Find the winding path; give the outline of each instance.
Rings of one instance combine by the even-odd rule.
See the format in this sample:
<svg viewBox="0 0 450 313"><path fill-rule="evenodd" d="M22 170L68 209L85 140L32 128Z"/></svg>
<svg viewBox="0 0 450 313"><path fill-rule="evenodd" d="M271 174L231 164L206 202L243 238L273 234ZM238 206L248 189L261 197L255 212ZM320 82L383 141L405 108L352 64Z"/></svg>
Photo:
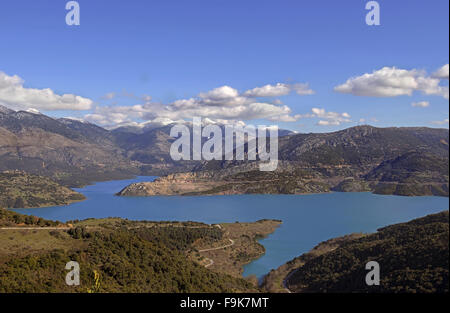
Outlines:
<svg viewBox="0 0 450 313"><path fill-rule="evenodd" d="M204 252L216 250L223 249L234 245L235 242L231 239L228 238L228 239L230 242L230 244L214 248L213 248L198 250L199 253ZM204 265L206 269L214 264L214 260L209 258L205 258L211 262L205 265Z"/></svg>
<svg viewBox="0 0 450 313"><path fill-rule="evenodd" d="M210 248L206 249L198 250L198 252L204 252L216 250L223 249L234 245L235 242L231 239L227 239L230 241L230 244L214 248Z"/></svg>
<svg viewBox="0 0 450 313"><path fill-rule="evenodd" d="M214 261L212 259L208 258L205 258L210 261L210 263L205 265L205 269L206 268L214 264Z"/></svg>

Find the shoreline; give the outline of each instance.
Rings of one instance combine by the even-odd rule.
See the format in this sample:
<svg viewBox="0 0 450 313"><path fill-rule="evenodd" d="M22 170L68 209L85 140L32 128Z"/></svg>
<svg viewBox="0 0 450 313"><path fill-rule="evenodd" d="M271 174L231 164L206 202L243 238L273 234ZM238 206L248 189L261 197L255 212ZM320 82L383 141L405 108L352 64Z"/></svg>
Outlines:
<svg viewBox="0 0 450 313"><path fill-rule="evenodd" d="M335 192L369 192L379 195L391 195L411 197L422 196L434 196L449 197L447 182L430 182L426 184L376 181L361 181L351 180L351 187L342 187L343 183L350 181L345 179L339 182L339 177L333 182L326 179L303 179L299 177L295 179L290 178L285 180L281 173L273 174L277 178L267 179L256 179L258 173L249 179L238 179L228 176L215 177L215 173L189 172L159 177L152 181L130 183L114 195L121 196L143 197L150 196L204 196L211 195L215 196L245 194L262 194L277 195L281 194L296 195L319 194ZM250 175L249 172L244 172L240 175Z"/></svg>
<svg viewBox="0 0 450 313"><path fill-rule="evenodd" d="M35 209L69 205L87 200L87 197L79 190L100 183L122 181L133 180L139 177L154 177L153 181L137 182L132 182L116 193L114 193L114 196L125 197L153 197L157 196L168 197L177 196L188 197L211 196L247 195L287 195L298 196L323 194L355 192L358 193L371 193L375 195L379 195L407 197L428 197L428 196L449 198L449 195L418 194L420 195L413 194L409 195L392 193L377 193L376 190L349 191L335 190L331 189L327 191L319 192L280 193L256 193L240 192L239 190L235 190L228 192L208 192L208 190L187 192L185 193L176 193L148 194L149 195L141 194L129 194L126 191L129 187L144 184L157 184L159 183L154 181L161 178L160 176L146 175L140 176L139 174L121 179L110 179L95 181L93 181L80 187L65 187L83 196L84 199L72 200L67 203L25 207L19 208L5 208L11 210L18 210ZM243 183L238 182L234 184L238 186ZM174 173L173 175L177 175L181 173ZM212 183L207 181L206 181L203 183ZM163 179L168 176L162 176ZM394 182L390 184L398 184Z"/></svg>
<svg viewBox="0 0 450 313"><path fill-rule="evenodd" d="M14 211L15 210L26 210L37 209L55 207L62 207L71 205L71 204L83 202L87 200L88 199L86 196L80 193L82 195L83 195L84 199L77 200L73 200L68 203L53 205L44 205L36 207L32 207L16 208L5 208L5 209Z"/></svg>

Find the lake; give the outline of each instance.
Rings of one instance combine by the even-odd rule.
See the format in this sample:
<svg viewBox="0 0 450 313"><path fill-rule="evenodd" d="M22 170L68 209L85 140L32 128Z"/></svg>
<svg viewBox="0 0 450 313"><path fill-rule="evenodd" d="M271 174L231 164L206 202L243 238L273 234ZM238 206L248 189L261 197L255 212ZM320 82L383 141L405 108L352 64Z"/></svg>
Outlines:
<svg viewBox="0 0 450 313"><path fill-rule="evenodd" d="M266 247L266 254L244 267L244 277L253 274L260 278L272 269L277 267L309 250L322 241L335 237L356 232L374 232L380 227L409 220L449 209L449 200L445 197L409 197L376 195L369 193L336 193L301 195L244 195L184 197L176 196L141 197L120 197L113 195L132 182L152 181L155 177L138 177L128 180L102 182L75 190L85 195L87 200L65 206L31 209L16 209L17 212L39 216L47 219L64 221L78 219L114 217L127 218L131 220L174 221L198 221L208 223L235 222L250 222L262 219L280 219L284 223L273 234L259 241Z"/></svg>

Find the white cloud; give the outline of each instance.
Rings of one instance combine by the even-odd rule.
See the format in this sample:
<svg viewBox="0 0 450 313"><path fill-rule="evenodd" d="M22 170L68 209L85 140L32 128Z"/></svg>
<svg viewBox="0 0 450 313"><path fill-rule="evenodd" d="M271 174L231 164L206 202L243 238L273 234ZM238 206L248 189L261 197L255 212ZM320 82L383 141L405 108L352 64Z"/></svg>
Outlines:
<svg viewBox="0 0 450 313"><path fill-rule="evenodd" d="M87 110L91 108L93 102L90 99L71 94L67 94L59 95L54 93L54 91L48 88L43 89L27 88L23 87L24 81L18 75L10 76L0 71L0 104L1 104L16 110L23 110L31 107L38 110L48 111L59 110Z"/></svg>
<svg viewBox="0 0 450 313"><path fill-rule="evenodd" d="M275 85L271 85L269 84L262 87L257 87L253 89L249 90L244 93L244 96L251 97L277 97L286 95L290 93L291 91L291 86L282 83L278 83Z"/></svg>
<svg viewBox="0 0 450 313"><path fill-rule="evenodd" d="M447 119L449 118L445 119L441 121L433 121L430 123L437 125L444 125L449 124L449 119Z"/></svg>
<svg viewBox="0 0 450 313"><path fill-rule="evenodd" d="M437 95L448 99L449 90L448 87L440 86L440 78L426 76L425 72L414 69L410 70L399 69L394 67L384 67L382 69L356 77L349 78L345 83L335 87L334 90L341 93L353 94L359 96L382 97L392 97L406 95L411 96L414 91L419 91L427 95Z"/></svg>
<svg viewBox="0 0 450 313"><path fill-rule="evenodd" d="M239 91L229 86L222 86L207 92L202 92L196 97L185 99L180 99L168 104L146 101L142 104L131 106L104 106L95 108L94 112L85 116L86 120L106 126L109 125L128 123L138 120L145 121L152 121L157 118L164 118L172 120L189 120L196 116L204 118L208 118L215 121L236 121L260 119L265 119L271 121L276 121L291 122L295 121L299 118L291 115L291 110L288 106L283 105L279 102L272 103L257 101L253 98L239 93Z"/></svg>
<svg viewBox="0 0 450 313"><path fill-rule="evenodd" d="M314 94L314 90L310 89L309 84L305 83L290 84L278 83L274 85L269 84L261 87L257 87L247 91L243 95L247 97L277 97L287 95L293 91L294 91L299 95L310 95Z"/></svg>
<svg viewBox="0 0 450 313"><path fill-rule="evenodd" d="M121 127L126 127L128 126L142 128L147 130L161 127L173 124L191 124L191 121L179 120L175 121L167 118L156 118L154 119L139 123L134 121L130 122L125 122L113 125L105 128L110 129L115 129ZM225 125L233 125L244 126L247 124L243 121L231 120L225 120L204 118L202 121L202 125L216 124Z"/></svg>
<svg viewBox="0 0 450 313"><path fill-rule="evenodd" d="M238 97L239 93L237 90L231 87L227 86L223 86L214 89L205 93L200 93L199 96L201 98L213 100L221 100L230 99Z"/></svg>
<svg viewBox="0 0 450 313"><path fill-rule="evenodd" d="M449 64L447 64L443 66L435 72L432 75L433 78L444 79L449 79Z"/></svg>
<svg viewBox="0 0 450 313"><path fill-rule="evenodd" d="M347 123L351 122L351 116L347 113L327 112L325 109L321 108L312 108L311 111L312 113L305 114L301 115L297 115L294 117L299 118L317 118L321 119L317 122L317 125L322 126L328 126L333 125L337 126L341 124L342 123Z"/></svg>
<svg viewBox="0 0 450 313"><path fill-rule="evenodd" d="M423 108L431 106L429 105L431 104L427 101L422 101L418 102L413 102L411 105L414 107L419 107Z"/></svg>
<svg viewBox="0 0 450 313"><path fill-rule="evenodd" d="M316 124L316 125L321 126L336 126L340 125L340 122L331 120L319 120Z"/></svg>
<svg viewBox="0 0 450 313"><path fill-rule="evenodd" d="M276 105L280 105L283 104L283 101L279 99L276 99L271 102Z"/></svg>
<svg viewBox="0 0 450 313"><path fill-rule="evenodd" d="M142 128L149 129L157 128L169 125L175 123L179 124L180 123L185 123L185 121L184 120L180 120L176 121L166 118L156 118L154 119L139 123L137 122L126 122L117 124L112 127L109 127L112 129L125 126L130 126Z"/></svg>

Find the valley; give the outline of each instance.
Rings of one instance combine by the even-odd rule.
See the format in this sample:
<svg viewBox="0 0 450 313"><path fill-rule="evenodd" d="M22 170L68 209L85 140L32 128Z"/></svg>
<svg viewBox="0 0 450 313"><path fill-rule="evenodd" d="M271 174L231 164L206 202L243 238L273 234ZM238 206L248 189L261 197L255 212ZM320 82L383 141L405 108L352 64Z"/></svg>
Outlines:
<svg viewBox="0 0 450 313"><path fill-rule="evenodd" d="M298 134L283 132L279 140L279 161L277 171L259 172L259 161L172 161L168 152L174 139L169 136L171 124L155 128L122 128L107 130L92 124L70 119L54 119L38 113L0 109L0 206L18 210L1 210L0 237L0 291L9 292L311 292L337 290L325 273L302 274L302 270L337 251L354 252L352 245L361 240L372 240L374 231L380 227L448 209L448 130L425 128L381 128L359 126L332 133ZM82 278L86 285L73 289L64 284L64 263L70 259L78 260L86 270ZM410 286L411 274L442 289L436 277L446 273L439 262L431 273L401 273L408 290L431 291L425 286ZM397 281L391 276L389 286L384 291L395 291ZM40 273L38 279L22 268L30 268ZM344 282L357 274L348 271L348 276L338 278ZM436 251L446 248L437 241ZM18 282L18 277L24 277L27 284ZM320 280L320 289L316 289L315 280ZM359 247L371 246L364 242ZM248 154L248 144L243 149Z"/></svg>
<svg viewBox="0 0 450 313"><path fill-rule="evenodd" d="M449 0L419 1L344 1L244 0L156 1L0 0L0 297L16 307L47 305L35 296L40 295L48 299L66 294L68 307L96 310L80 298L89 298L103 310L108 303L129 307L135 303L147 310L174 312L281 312L305 309L308 299L314 308L327 303L336 311L341 300L345 310L393 306L368 297L361 307L348 299L351 293L434 294L426 306L438 305L440 294L449 294L449 197L450 117ZM394 300L417 307L423 296L389 296Z"/></svg>
<svg viewBox="0 0 450 313"><path fill-rule="evenodd" d="M367 192L339 192L296 195L253 194L218 196L185 196L119 197L114 195L129 184L150 181L156 177L138 177L134 179L102 182L75 190L86 196L86 200L68 205L30 209L17 209L13 211L28 216L38 216L47 220L58 220L66 223L79 220L89 226L90 221L95 224L97 219L104 219L112 216L136 222L142 220L159 222L170 221L195 221L191 226L196 227L198 222L210 225L219 225L223 227L231 227L236 231L211 244L201 241L194 244L197 250L216 249L202 252L191 261L197 261L210 270L222 270L217 265L226 265L227 273L234 275L241 275L254 281L259 280L272 269L277 268L299 254L307 252L324 240L352 233L370 233L383 226L406 221L429 214L448 209L448 198L432 196L412 197L403 197L388 195L378 195ZM240 248L241 242L248 246L248 250L242 249L240 255L234 252L233 248ZM250 264L245 256L254 255ZM252 223L259 220L269 220L264 223ZM228 258L233 259L231 263L223 263ZM256 241L251 240L257 234ZM230 238L234 243L231 247ZM284 221L280 225L277 221ZM218 226L213 227L218 230Z"/></svg>

